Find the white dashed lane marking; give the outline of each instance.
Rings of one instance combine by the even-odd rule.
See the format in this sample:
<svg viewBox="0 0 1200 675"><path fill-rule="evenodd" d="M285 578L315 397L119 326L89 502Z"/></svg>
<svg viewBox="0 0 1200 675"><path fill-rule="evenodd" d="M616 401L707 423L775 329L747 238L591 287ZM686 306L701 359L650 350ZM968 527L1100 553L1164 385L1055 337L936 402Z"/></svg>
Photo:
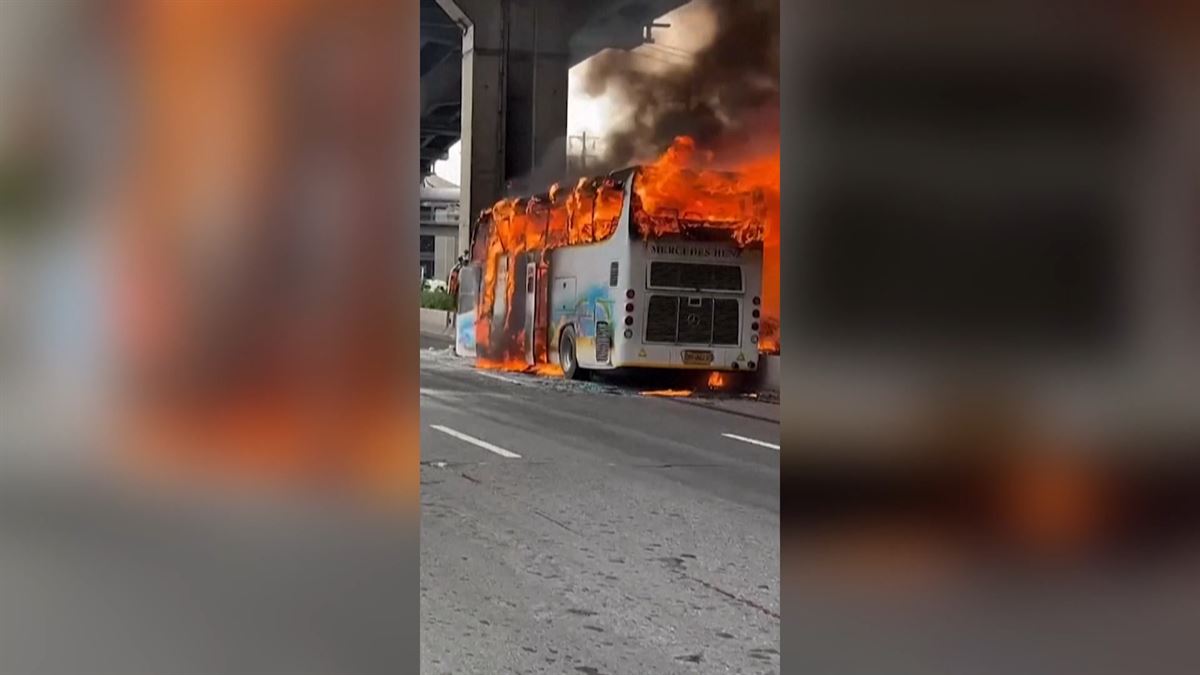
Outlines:
<svg viewBox="0 0 1200 675"><path fill-rule="evenodd" d="M432 429L439 431L450 436L484 449L506 458L513 459L520 459L520 455L509 451L487 442L447 427L440 425L430 425Z"/></svg>
<svg viewBox="0 0 1200 675"><path fill-rule="evenodd" d="M780 445L767 442L733 434L727 433L723 433L722 436L735 440L750 444L773 449L780 450Z"/></svg>

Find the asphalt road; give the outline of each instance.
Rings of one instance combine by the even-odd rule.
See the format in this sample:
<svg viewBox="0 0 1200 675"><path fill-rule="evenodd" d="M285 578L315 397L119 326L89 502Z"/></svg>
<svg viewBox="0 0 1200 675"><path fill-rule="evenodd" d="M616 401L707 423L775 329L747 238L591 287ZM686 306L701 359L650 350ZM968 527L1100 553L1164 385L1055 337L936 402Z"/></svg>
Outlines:
<svg viewBox="0 0 1200 675"><path fill-rule="evenodd" d="M769 421L606 388L521 375L481 372L449 354L444 341L423 337L421 364L421 525L422 673L561 673L610 674L677 673L779 673L779 425Z"/></svg>

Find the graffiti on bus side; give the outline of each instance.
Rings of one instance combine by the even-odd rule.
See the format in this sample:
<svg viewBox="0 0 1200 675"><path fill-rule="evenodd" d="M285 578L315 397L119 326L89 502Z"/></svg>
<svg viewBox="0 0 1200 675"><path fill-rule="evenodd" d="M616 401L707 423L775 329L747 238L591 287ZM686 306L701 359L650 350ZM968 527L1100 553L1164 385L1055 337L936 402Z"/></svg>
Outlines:
<svg viewBox="0 0 1200 675"><path fill-rule="evenodd" d="M457 332L457 339L461 349L472 353L476 348L476 336L475 332L476 324L476 317L474 312L459 313L456 320Z"/></svg>
<svg viewBox="0 0 1200 675"><path fill-rule="evenodd" d="M558 311L552 319L554 334L558 335L564 326L574 323L576 335L581 338L590 339L596 337L596 322L606 322L611 325L613 317L614 300L609 297L609 286L597 284L589 287L579 296L572 310L568 311Z"/></svg>

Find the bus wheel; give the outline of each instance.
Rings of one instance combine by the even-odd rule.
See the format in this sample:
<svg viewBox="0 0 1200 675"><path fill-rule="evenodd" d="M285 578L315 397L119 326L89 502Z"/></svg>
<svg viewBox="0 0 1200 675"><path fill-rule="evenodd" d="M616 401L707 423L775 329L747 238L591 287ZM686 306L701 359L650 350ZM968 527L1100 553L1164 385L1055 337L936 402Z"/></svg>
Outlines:
<svg viewBox="0 0 1200 675"><path fill-rule="evenodd" d="M576 353L574 333L572 328L568 327L563 332L560 338L559 351L559 362L566 379L577 380L584 379L585 371L579 367Z"/></svg>

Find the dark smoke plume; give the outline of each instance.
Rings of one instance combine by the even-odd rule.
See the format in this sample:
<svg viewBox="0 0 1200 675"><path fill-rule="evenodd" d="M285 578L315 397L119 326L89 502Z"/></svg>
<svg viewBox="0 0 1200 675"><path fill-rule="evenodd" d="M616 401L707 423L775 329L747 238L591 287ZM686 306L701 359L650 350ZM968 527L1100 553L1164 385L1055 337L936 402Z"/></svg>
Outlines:
<svg viewBox="0 0 1200 675"><path fill-rule="evenodd" d="M759 142L777 142L779 90L779 0L703 0L715 19L716 31L711 42L695 54L693 61L665 70L648 70L645 56L636 52L609 50L594 57L584 75L584 90L589 96L612 95L626 106L627 120L608 135L604 170L611 170L656 157L679 135L692 135L700 148L719 151L723 148L746 148Z"/></svg>

